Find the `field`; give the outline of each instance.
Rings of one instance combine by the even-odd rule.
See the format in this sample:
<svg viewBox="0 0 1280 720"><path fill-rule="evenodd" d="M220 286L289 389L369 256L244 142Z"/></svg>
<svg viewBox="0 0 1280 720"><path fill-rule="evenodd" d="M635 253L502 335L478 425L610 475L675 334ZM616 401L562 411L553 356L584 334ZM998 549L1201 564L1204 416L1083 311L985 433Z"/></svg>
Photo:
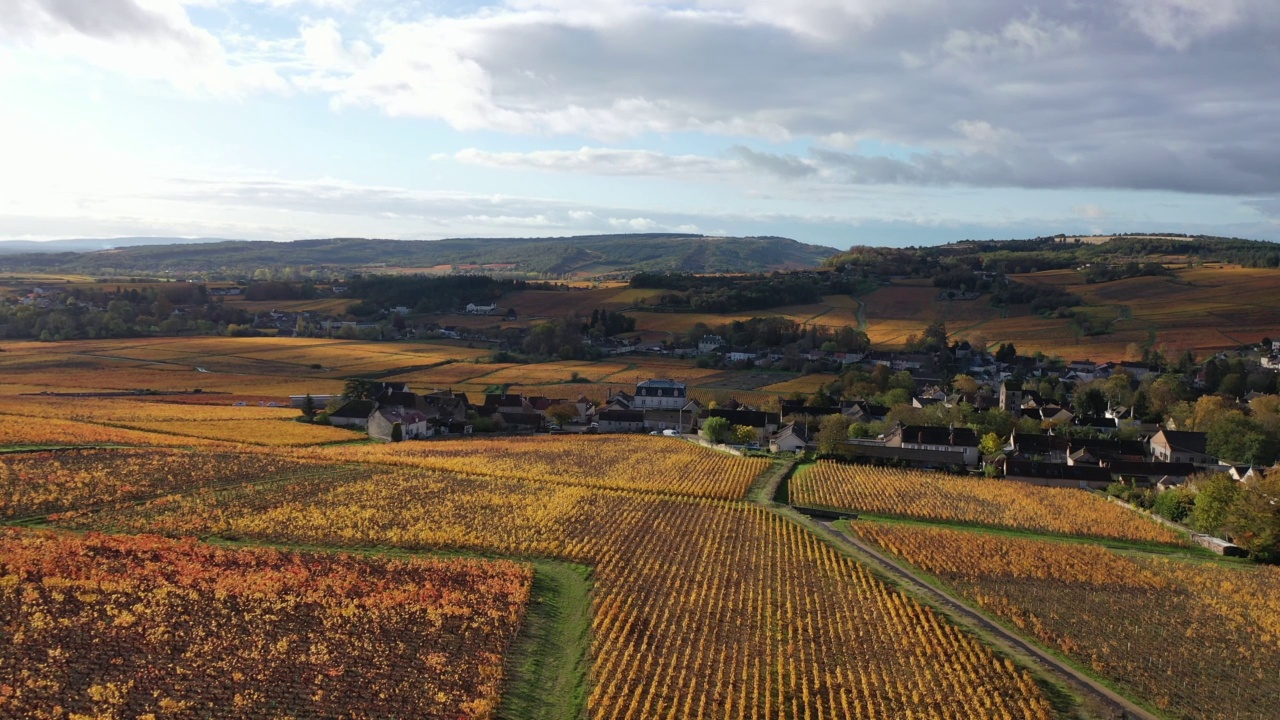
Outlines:
<svg viewBox="0 0 1280 720"><path fill-rule="evenodd" d="M563 435L551 437L532 436L491 440L441 440L426 444L363 445L338 447L310 453L331 462L399 465L454 472L469 476L493 477L611 489L661 492L696 497L734 499L743 497L754 478L770 465L768 459L739 457L707 451L678 439L632 435L581 437Z"/></svg>
<svg viewBox="0 0 1280 720"><path fill-rule="evenodd" d="M592 687L586 701L592 718L906 717L908 712L923 716L1050 717L1047 701L1029 676L921 605L888 586L796 524L762 508L744 503L690 499L525 481L480 479L408 469L321 485L302 482L273 489L200 494L74 518L74 526L236 536L257 541L339 546L388 546L424 550L446 548L550 556L590 565L595 569L591 616Z"/></svg>
<svg viewBox="0 0 1280 720"><path fill-rule="evenodd" d="M295 423L296 410L267 407L264 402L340 386L347 371L413 377L414 389L445 385L474 394L496 384L551 397L596 397L648 377L689 377L694 398L721 399L732 382L764 388L731 394L761 400L831 379L764 372L730 377L672 358L621 358L605 363L481 364L470 362L485 351L444 343L387 344L316 340L201 338L4 345L0 363L0 524L0 562L0 716L490 717L611 719L1067 718L1077 704L1056 681L938 605L901 590L865 563L868 557L795 514L757 499L788 470L784 461L731 455L666 437L543 435L372 444L350 431ZM1222 689L1269 711L1254 692L1256 672L1275 678L1275 576L1213 562L1173 531L1091 494L978 479L817 463L790 478L793 501L917 519L911 523L857 523L857 527L909 528L922 522L991 527L981 537L1047 543L1068 567L1049 578L1074 578L1063 596L1042 577L1016 583L992 569L1032 550L964 561L1010 585L1009 597L986 591L970 600L1070 657L1076 646L1054 645L1060 635L1090 650L1079 662L1142 698L1182 711L1182 678L1209 670L1138 662L1108 638L1155 642L1110 626L1121 618L1070 572L1129 573L1146 596L1115 579L1119 608L1130 598L1155 616L1189 622L1159 638L1189 660L1201 637L1213 644L1204 659L1241 680ZM200 394L69 397L49 395L166 379L200 380ZM1256 631L1235 659L1219 647L1252 626ZM1152 587L1177 588L1176 600L1150 599ZM1073 624L1106 638L1068 636ZM1055 602L1073 603L1055 617L1042 617ZM1223 587L1222 603L1206 607L1215 586ZM1032 532L1068 537L1027 540ZM590 383L564 383L574 371Z"/></svg>
<svg viewBox="0 0 1280 720"><path fill-rule="evenodd" d="M1173 277L1144 277L1085 285L1082 276L1072 271L1056 271L1017 276L1021 282L1051 282L1081 296L1089 305L1111 311L1114 316L1131 318L1123 337L1103 336L1085 339L1101 341L1113 346L1122 342L1153 342L1175 353L1190 349L1204 355L1206 351L1232 348L1257 342L1280 326L1280 273L1275 270L1215 266L1178 270ZM994 329L987 334L994 339L1000 323L993 323Z"/></svg>
<svg viewBox="0 0 1280 720"><path fill-rule="evenodd" d="M212 440L239 444L293 446L362 440L363 436L339 428L295 422L300 413L295 409L252 406L215 406L127 399L43 397L20 396L9 399L0 409L0 420L22 424L15 419L49 413L68 420L54 421L55 427L73 421L71 428L93 426L88 435L77 440L74 428L62 433L40 429L0 434L0 446L35 443L43 438L53 444L65 443L78 445L91 438L90 444L121 444L126 445L173 444L178 438L187 439L188 444ZM147 434L140 438L133 431Z"/></svg>
<svg viewBox="0 0 1280 720"><path fill-rule="evenodd" d="M331 472L327 469L300 459L257 453L218 451L200 452L149 448L18 453L0 456L0 517L9 518L52 513L144 498L152 495L208 486L233 478L238 482L253 482L306 473L313 475Z"/></svg>
<svg viewBox="0 0 1280 720"><path fill-rule="evenodd" d="M231 550L146 536L79 536L0 529L0 623L8 636L0 646L0 714L9 717L489 717L499 701L503 678L502 657L520 625L532 582L531 567L502 561L420 559L401 561L256 549Z"/></svg>
<svg viewBox="0 0 1280 720"><path fill-rule="evenodd" d="M875 345L890 349L903 347L910 335L920 336L929 324L941 319L955 338L984 338L991 343L1011 341L1028 354L1039 351L1072 359L1089 358L1097 361L1135 359L1134 348L1163 347L1174 353L1189 349L1202 354L1258 341L1280 328L1280 271L1222 266L1177 269L1173 278L1146 277L1086 285L1083 274L1070 270L1054 270L1013 276L1019 282L1055 285L1081 296L1088 305L1076 310L1090 316L1095 327L1111 329L1106 335L1084 336L1068 318L1043 318L1023 306L992 308L989 295L966 301L938 300L939 290L923 280L897 280L856 299L845 296L826 296L822 303L740 313L659 313L640 311L631 313L648 342L688 333L699 322L711 327L756 316L782 316L804 324L834 327L849 326L863 329Z"/></svg>
<svg viewBox="0 0 1280 720"><path fill-rule="evenodd" d="M850 525L857 534L939 578L975 604L1096 673L1111 679L1173 717L1201 720L1228 718L1259 720L1280 716L1280 695L1275 694L1275 679L1280 673L1280 571L1273 567L1251 568L1114 551L1096 545L1072 544L939 528L860 521Z"/></svg>
<svg viewBox="0 0 1280 720"><path fill-rule="evenodd" d="M1094 494L1078 490L1042 487L1011 481L969 478L934 472L847 464L823 460L798 472L789 485L792 503L805 506L846 509L863 513L1057 534L1145 542L1185 544L1187 540L1177 533Z"/></svg>

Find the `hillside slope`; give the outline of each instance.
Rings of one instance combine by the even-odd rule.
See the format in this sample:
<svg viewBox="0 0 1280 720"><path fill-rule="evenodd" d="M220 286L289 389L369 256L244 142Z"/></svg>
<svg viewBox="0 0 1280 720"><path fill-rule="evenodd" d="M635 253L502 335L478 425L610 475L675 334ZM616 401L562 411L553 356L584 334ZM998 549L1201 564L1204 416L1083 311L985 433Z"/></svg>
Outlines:
<svg viewBox="0 0 1280 720"><path fill-rule="evenodd" d="M381 265L406 268L427 268L444 265L503 264L518 272L563 275L596 275L614 272L653 271L717 272L738 273L818 266L837 250L777 237L735 238L680 234L635 234L547 238L482 238L412 241L347 238L301 240L292 242L229 241L194 244L149 245L85 253L39 253L0 256L0 269L89 273L196 272L251 272L260 268L291 266L354 268Z"/></svg>

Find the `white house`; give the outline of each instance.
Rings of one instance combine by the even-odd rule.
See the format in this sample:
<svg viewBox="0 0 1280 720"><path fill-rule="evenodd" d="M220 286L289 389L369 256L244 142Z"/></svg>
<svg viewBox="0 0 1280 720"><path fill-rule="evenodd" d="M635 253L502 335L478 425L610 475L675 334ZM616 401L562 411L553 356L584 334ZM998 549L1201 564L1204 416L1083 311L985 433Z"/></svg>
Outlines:
<svg viewBox="0 0 1280 720"><path fill-rule="evenodd" d="M685 384L669 379L650 379L637 384L632 408L637 410L658 409L672 409L679 410L687 403L687 389Z"/></svg>
<svg viewBox="0 0 1280 720"><path fill-rule="evenodd" d="M698 350L699 354L707 354L717 349L725 344L722 338L717 335L704 335L698 343Z"/></svg>
<svg viewBox="0 0 1280 720"><path fill-rule="evenodd" d="M473 303L469 303L466 307L466 314L487 315L496 312L497 308L496 302L488 305L477 305Z"/></svg>
<svg viewBox="0 0 1280 720"><path fill-rule="evenodd" d="M798 426L794 423L790 423L772 437L769 444L771 452L801 452L805 450L808 444L808 435L806 429L802 426Z"/></svg>

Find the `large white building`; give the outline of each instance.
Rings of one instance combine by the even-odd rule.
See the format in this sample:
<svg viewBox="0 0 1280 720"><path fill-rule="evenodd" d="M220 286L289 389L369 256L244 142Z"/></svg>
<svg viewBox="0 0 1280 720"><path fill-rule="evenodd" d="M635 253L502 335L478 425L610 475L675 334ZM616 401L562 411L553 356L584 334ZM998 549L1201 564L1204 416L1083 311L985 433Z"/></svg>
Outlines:
<svg viewBox="0 0 1280 720"><path fill-rule="evenodd" d="M685 384L669 379L651 379L637 384L632 409L640 410L649 409L672 409L677 410L685 406L687 399L687 389Z"/></svg>

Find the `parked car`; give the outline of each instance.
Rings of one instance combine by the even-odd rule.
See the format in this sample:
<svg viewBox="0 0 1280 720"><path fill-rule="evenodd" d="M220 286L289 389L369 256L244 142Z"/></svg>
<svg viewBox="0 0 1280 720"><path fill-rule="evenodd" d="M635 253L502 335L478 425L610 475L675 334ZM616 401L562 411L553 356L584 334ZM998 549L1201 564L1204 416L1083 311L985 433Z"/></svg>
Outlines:
<svg viewBox="0 0 1280 720"><path fill-rule="evenodd" d="M556 431L561 430L561 425L554 423L549 423L546 428L550 431Z"/></svg>
<svg viewBox="0 0 1280 720"><path fill-rule="evenodd" d="M670 437L677 437L680 435L679 431L672 429L667 429L662 431L662 435Z"/></svg>

